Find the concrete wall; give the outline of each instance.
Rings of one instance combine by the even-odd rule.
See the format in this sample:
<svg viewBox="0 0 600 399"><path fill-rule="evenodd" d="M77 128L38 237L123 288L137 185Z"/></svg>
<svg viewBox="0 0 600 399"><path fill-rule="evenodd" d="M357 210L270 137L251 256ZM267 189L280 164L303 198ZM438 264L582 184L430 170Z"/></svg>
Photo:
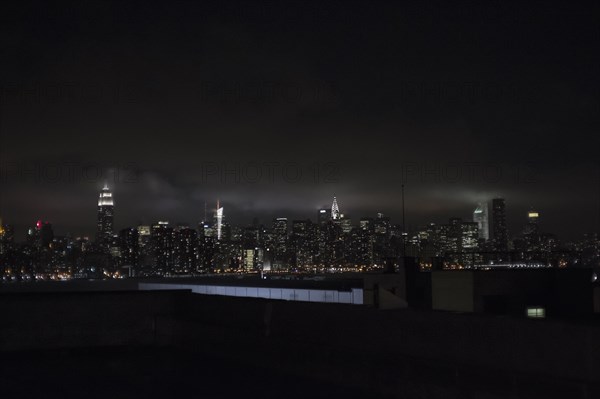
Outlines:
<svg viewBox="0 0 600 399"><path fill-rule="evenodd" d="M175 346L198 353L210 353L251 366L255 364L368 389L398 397L446 398L451 397L554 397L585 398L600 397L600 324L589 321L585 324L540 320L501 318L483 315L405 310L382 311L371 307L337 304L271 300L210 295L193 295L188 291L148 291L136 292L13 294L0 294L0 351L50 348L160 344Z"/></svg>
<svg viewBox="0 0 600 399"><path fill-rule="evenodd" d="M237 362L257 362L262 365L285 369L313 378L336 379L341 383L371 388L379 392L402 397L545 397L539 392L547 392L546 398L559 391L563 397L590 398L600 391L600 343L595 337L600 336L600 325L583 325L545 320L512 319L481 315L403 310L383 311L367 307L329 304L313 304L297 302L279 302L221 297L198 297L190 305L188 318L162 320L166 330L176 335L161 335L161 339L170 344L226 356ZM418 391L405 391L408 386Z"/></svg>
<svg viewBox="0 0 600 399"><path fill-rule="evenodd" d="M435 310L457 311L466 312L473 312L475 308L474 285L474 272L470 271L437 271L431 273L432 295L432 308Z"/></svg>
<svg viewBox="0 0 600 399"><path fill-rule="evenodd" d="M405 273L391 273L387 274L365 274L363 277L363 290L364 304L376 307L382 309L398 309L408 307L406 288L406 280Z"/></svg>
<svg viewBox="0 0 600 399"><path fill-rule="evenodd" d="M546 269L542 270L505 270L483 271L431 271L432 287L432 308L438 310L470 312L480 312L524 316L527 306L537 306L545 308L548 317L566 317L573 318L592 317L594 313L594 286L591 281L591 271L584 269L559 270L555 269Z"/></svg>
<svg viewBox="0 0 600 399"><path fill-rule="evenodd" d="M181 291L149 292L122 291L118 292L65 292L41 293L0 294L0 351L45 348L132 345L154 344L156 316L173 314L175 310L182 307L189 292Z"/></svg>
<svg viewBox="0 0 600 399"><path fill-rule="evenodd" d="M188 284L158 283L146 283L140 282L138 285L140 291L163 290L189 290L193 293L207 295L214 295L238 297L257 298L292 301L350 304L361 305L364 303L363 290L359 288L353 288L349 291L287 288L267 287L224 286L216 285Z"/></svg>

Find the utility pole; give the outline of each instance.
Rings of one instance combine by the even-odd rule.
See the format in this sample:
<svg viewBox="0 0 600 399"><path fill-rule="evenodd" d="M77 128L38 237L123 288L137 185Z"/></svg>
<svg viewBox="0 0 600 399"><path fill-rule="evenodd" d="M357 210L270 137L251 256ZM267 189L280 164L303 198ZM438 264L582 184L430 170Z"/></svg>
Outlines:
<svg viewBox="0 0 600 399"><path fill-rule="evenodd" d="M402 197L402 231L403 253L403 257L406 257L406 236L407 238L405 219L405 201L404 188L404 184L402 184L401 189L402 189L401 193Z"/></svg>

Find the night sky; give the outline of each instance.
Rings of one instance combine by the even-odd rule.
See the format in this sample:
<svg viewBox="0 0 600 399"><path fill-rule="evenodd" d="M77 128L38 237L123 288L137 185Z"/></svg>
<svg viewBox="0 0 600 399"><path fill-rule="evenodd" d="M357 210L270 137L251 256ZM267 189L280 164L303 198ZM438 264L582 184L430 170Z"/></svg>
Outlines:
<svg viewBox="0 0 600 399"><path fill-rule="evenodd" d="M266 2L76 2L57 5L13 1L0 4L0 149L1 163L0 218L16 226L17 240L23 240L25 228L39 218L53 222L56 233L94 234L97 194L107 180L115 195L117 228L163 220L195 224L220 201L231 224L248 224L256 216L265 224L274 217L315 218L317 210L337 196L341 211L354 219L382 212L401 222L401 183L406 185L407 221L410 227L455 216L469 218L477 202L499 196L506 198L509 228L517 234L531 206L540 212L542 229L566 238L580 238L581 233L598 229L600 121L599 4L512 3L503 1L457 3L422 1L390 3L360 2Z"/></svg>

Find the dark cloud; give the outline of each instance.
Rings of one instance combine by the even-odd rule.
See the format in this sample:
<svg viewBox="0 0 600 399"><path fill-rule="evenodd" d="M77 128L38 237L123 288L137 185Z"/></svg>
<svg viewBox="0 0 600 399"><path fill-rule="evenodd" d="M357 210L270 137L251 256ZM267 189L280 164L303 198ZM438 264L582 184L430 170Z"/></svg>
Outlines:
<svg viewBox="0 0 600 399"><path fill-rule="evenodd" d="M337 195L343 210L356 218L383 210L399 220L400 184L406 183L410 223L417 224L454 216L468 216L476 202L499 195L506 197L515 230L528 206L539 207L549 228L570 236L597 227L599 106L597 5L528 6L500 2L455 6L441 2L407 4L334 2L327 5L196 2L153 4L142 2L73 2L57 6L44 3L2 3L0 153L4 171L0 207L1 217L22 227L39 217L51 218L60 229L87 232L94 230L96 192L106 179L112 181L117 201L117 225L123 226L163 218L195 224L219 197L227 206L229 221L246 223L256 215L267 222L273 216L314 217L314 211ZM106 171L101 176L49 179L49 169L73 164L78 174ZM46 175L37 180L16 172L38 162ZM261 178L256 181L256 164L261 165ZM289 174L299 169L302 175L298 180ZM273 179L266 164L276 165Z"/></svg>

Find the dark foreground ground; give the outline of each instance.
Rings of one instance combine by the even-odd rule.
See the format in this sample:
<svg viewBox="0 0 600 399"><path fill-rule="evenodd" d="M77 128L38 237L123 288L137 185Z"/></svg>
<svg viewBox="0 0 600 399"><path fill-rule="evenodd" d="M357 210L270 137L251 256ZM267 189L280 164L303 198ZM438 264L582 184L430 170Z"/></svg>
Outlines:
<svg viewBox="0 0 600 399"><path fill-rule="evenodd" d="M586 399L600 398L600 327L597 323L502 318L485 315L419 311L410 309L385 311L365 306L309 303L199 295L184 291L88 291L84 292L33 292L0 294L0 398L307 398L486 398L543 399L552 398Z"/></svg>
<svg viewBox="0 0 600 399"><path fill-rule="evenodd" d="M250 363L236 362L221 358L188 352L180 349L163 347L129 348L113 348L31 351L3 354L0 363L0 398L84 398L88 399L163 398L189 397L194 398L344 398L377 397L367 393L329 383L287 374L276 369L259 367Z"/></svg>

